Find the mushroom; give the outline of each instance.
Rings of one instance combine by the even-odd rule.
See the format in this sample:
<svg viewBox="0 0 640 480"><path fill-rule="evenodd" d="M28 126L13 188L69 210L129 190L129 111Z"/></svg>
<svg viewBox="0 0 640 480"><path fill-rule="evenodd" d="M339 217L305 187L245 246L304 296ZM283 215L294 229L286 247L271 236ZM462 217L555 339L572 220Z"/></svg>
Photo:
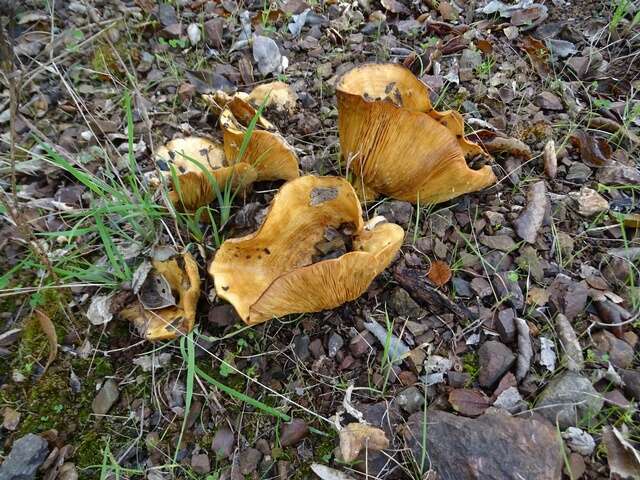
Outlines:
<svg viewBox="0 0 640 480"><path fill-rule="evenodd" d="M200 278L196 262L188 252L165 260L156 260L152 261L152 267L136 292L138 299L134 304L120 311L121 317L134 323L144 338L153 341L172 339L190 332L194 327L197 305L200 294Z"/></svg>
<svg viewBox="0 0 640 480"><path fill-rule="evenodd" d="M412 202L436 203L445 201L465 193L479 190L493 184L496 179L490 166L485 166L478 170L470 169L465 160L466 155L481 155L490 158L481 146L465 139L463 120L457 111L436 112L431 105L428 87L403 66L396 64L366 64L350 70L339 79L336 89L337 93L339 134L342 153L353 176L353 183L361 198L368 200L383 194L389 197Z"/></svg>
<svg viewBox="0 0 640 480"><path fill-rule="evenodd" d="M369 286L373 279L387 267L401 246L405 233L400 226L384 222L380 216L364 224L361 207L353 187L344 178L305 176L290 181L283 185L275 197L265 220L257 232L244 237L226 240L217 252L208 272L214 279L217 294L232 304L244 322L251 325L292 313L315 312L333 308L359 297ZM321 243L328 228L339 228L345 225L353 225L352 250L337 257L313 263L317 243Z"/></svg>
<svg viewBox="0 0 640 480"><path fill-rule="evenodd" d="M251 165L242 163L231 166L225 166L225 160L224 151L221 145L208 139L200 137L188 137L173 140L157 150L156 163L159 170L167 176L172 178L171 166L173 166L178 182L169 193L169 199L174 205L182 207L185 211L193 213L199 208L212 202L216 197L215 187L222 191L229 180L233 188L245 188L256 180L257 172Z"/></svg>

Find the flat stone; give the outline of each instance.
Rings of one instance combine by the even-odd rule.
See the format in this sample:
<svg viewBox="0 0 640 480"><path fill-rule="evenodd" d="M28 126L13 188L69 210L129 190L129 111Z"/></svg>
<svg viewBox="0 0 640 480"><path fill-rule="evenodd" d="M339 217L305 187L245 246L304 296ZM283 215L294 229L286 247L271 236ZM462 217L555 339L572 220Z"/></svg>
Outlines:
<svg viewBox="0 0 640 480"><path fill-rule="evenodd" d="M480 242L481 243L489 248L505 252L510 252L516 248L516 243L513 238L507 235L501 235L489 236L481 234L479 238Z"/></svg>
<svg viewBox="0 0 640 480"><path fill-rule="evenodd" d="M548 110L561 111L565 109L560 98L551 92L546 91L537 95L534 99L534 104L539 107Z"/></svg>
<svg viewBox="0 0 640 480"><path fill-rule="evenodd" d="M46 458L49 450L47 441L40 436L30 433L15 441L8 455L0 466L0 480L31 480L35 478L38 468L42 465Z"/></svg>
<svg viewBox="0 0 640 480"><path fill-rule="evenodd" d="M94 399L92 403L92 409L95 414L100 415L105 415L112 407L119 398L119 394L118 385L116 381L112 379L107 379L98 394Z"/></svg>
<svg viewBox="0 0 640 480"><path fill-rule="evenodd" d="M509 308L501 310L498 315L498 319L496 324L496 328L500 336L501 341L504 343L512 343L515 339L516 331L515 320L515 314L513 310Z"/></svg>
<svg viewBox="0 0 640 480"><path fill-rule="evenodd" d="M294 445L298 443L308 434L309 430L307 423L301 419L293 419L291 422L285 423L282 426L280 441L282 447L286 447Z"/></svg>
<svg viewBox="0 0 640 480"><path fill-rule="evenodd" d="M339 350L343 347L344 343L343 337L334 332L330 336L328 342L328 353L329 357L334 358Z"/></svg>
<svg viewBox="0 0 640 480"><path fill-rule="evenodd" d="M375 214L384 216L389 222L396 223L406 229L412 221L413 215L413 207L411 203L402 201L394 201L396 200L383 203L380 207L377 208Z"/></svg>
<svg viewBox="0 0 640 480"><path fill-rule="evenodd" d="M509 370L517 358L510 349L503 344L497 341L487 341L482 344L478 351L479 359L479 376L478 380L481 387L486 388L490 388Z"/></svg>
<svg viewBox="0 0 640 480"><path fill-rule="evenodd" d="M588 166L583 163L578 161L572 163L566 176L566 180L578 183L584 183L592 174L592 170Z"/></svg>
<svg viewBox="0 0 640 480"><path fill-rule="evenodd" d="M568 371L552 380L545 388L540 395L535 410L554 424L557 422L560 428L564 429L575 425L580 421L586 420L590 417L595 416L602 408L604 401L601 395L594 388L588 379L574 372Z"/></svg>
<svg viewBox="0 0 640 480"><path fill-rule="evenodd" d="M526 472L526 480L559 480L563 463L562 447L557 438L557 432L553 426L541 420L513 417L496 413L488 413L475 418L463 417L436 410L427 412L426 418L423 412L418 412L410 416L403 434L407 447L411 449L414 459L420 459L426 449L429 464L440 479L471 480L501 480L512 478L513 472ZM425 418L428 424L424 427L428 433L424 440L423 422Z"/></svg>
<svg viewBox="0 0 640 480"><path fill-rule="evenodd" d="M636 370L626 369L621 369L617 371L625 384L625 389L629 395L631 395L636 401L640 401L640 371Z"/></svg>
<svg viewBox="0 0 640 480"><path fill-rule="evenodd" d="M397 395L396 400L397 404L405 411L410 414L414 413L422 409L425 400L422 391L416 387L412 386L404 390Z"/></svg>
<svg viewBox="0 0 640 480"><path fill-rule="evenodd" d="M389 303L394 312L398 315L407 318L415 319L419 317L423 314L423 310L421 308L411 297L407 291L397 286L393 291L389 299Z"/></svg>
<svg viewBox="0 0 640 480"><path fill-rule="evenodd" d="M512 306L517 310L522 310L524 306L524 295L518 281L518 276L516 272L499 272L493 275L494 280L493 284L500 299L505 300L507 304Z"/></svg>
<svg viewBox="0 0 640 480"><path fill-rule="evenodd" d="M634 349L626 342L618 338L609 331L603 330L593 335L593 340L598 351L602 354L607 354L609 359L614 366L621 368L629 368L632 364L634 360Z"/></svg>

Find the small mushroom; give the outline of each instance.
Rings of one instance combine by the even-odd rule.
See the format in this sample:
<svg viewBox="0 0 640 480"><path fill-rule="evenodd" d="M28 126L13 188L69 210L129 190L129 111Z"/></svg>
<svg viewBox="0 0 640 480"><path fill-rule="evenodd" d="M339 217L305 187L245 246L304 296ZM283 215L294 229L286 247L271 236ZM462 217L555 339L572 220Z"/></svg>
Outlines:
<svg viewBox="0 0 640 480"><path fill-rule="evenodd" d="M455 111L436 112L431 105L428 88L405 67L397 64L367 64L348 71L337 83L338 121L341 150L354 179L353 183L362 199L372 199L381 194L394 198L412 202L435 203L442 202L468 192L477 191L494 183L496 178L489 165L478 170L470 169L465 160L466 155L480 155L490 158L482 147L465 139L462 115Z"/></svg>
<svg viewBox="0 0 640 480"><path fill-rule="evenodd" d="M253 183L257 177L256 169L247 164L240 164L232 166L225 166L225 160L224 151L221 145L208 139L200 137L187 137L173 140L157 150L156 163L159 170L169 179L173 176L171 171L173 166L178 182L169 193L169 199L176 206L180 205L186 212L194 212L199 208L212 202L216 197L215 186L222 191L229 180L233 187L242 189Z"/></svg>
<svg viewBox="0 0 640 480"><path fill-rule="evenodd" d="M120 317L133 322L144 338L151 341L155 341L172 339L190 332L194 326L197 305L200 294L200 278L196 262L188 252L163 261L156 260L152 262L152 269L147 275L145 282L155 283L146 289L144 283L138 294L138 300L132 305L120 311ZM163 300L162 304L154 305L155 301L150 301L150 291L157 298ZM174 298L175 302L164 302L168 298Z"/></svg>
<svg viewBox="0 0 640 480"><path fill-rule="evenodd" d="M373 279L387 267L401 246L405 233L400 226L384 222L379 217L365 224L362 218L361 207L354 189L344 178L305 176L290 181L283 185L275 197L265 220L257 232L241 238L226 240L217 252L208 272L214 278L217 295L233 304L241 319L248 324L257 324L272 318L294 313L315 312L333 308L359 297L369 286ZM323 242L326 230L344 228L345 224L352 226L352 250L337 257L313 263L317 244Z"/></svg>
<svg viewBox="0 0 640 480"><path fill-rule="evenodd" d="M297 95L290 86L283 82L279 81L275 81L257 86L250 93L248 99L255 105L265 105L265 107L272 107L281 112L285 112L292 114L295 109L297 99Z"/></svg>

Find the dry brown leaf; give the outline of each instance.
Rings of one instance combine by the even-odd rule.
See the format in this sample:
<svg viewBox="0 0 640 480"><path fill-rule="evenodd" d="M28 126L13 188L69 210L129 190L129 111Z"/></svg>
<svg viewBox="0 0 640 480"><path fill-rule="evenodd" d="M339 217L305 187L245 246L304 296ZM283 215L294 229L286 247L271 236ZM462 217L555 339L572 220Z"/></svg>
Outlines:
<svg viewBox="0 0 640 480"><path fill-rule="evenodd" d="M441 260L437 260L431 263L431 267L428 273L428 278L435 284L440 287L442 287L451 280L452 273L450 268L447 263Z"/></svg>
<svg viewBox="0 0 640 480"><path fill-rule="evenodd" d="M472 138L477 139L489 153L496 154L508 154L526 159L530 159L532 154L530 147L523 142L515 138L506 136L487 130L477 130L472 136Z"/></svg>
<svg viewBox="0 0 640 480"><path fill-rule="evenodd" d="M489 157L482 147L465 139L462 116L456 111L438 112L431 106L428 87L401 64L366 64L351 70L341 77L336 88L339 115L338 122L341 151L360 197L368 200L382 194L392 198L414 202L435 203L445 201L460 195L487 187L496 181L490 165L477 170L470 169L464 156L479 155Z"/></svg>
<svg viewBox="0 0 640 480"><path fill-rule="evenodd" d="M56 358L58 349L57 336L54 325L50 318L45 313L36 308L35 313L41 329L46 336L48 341L49 349L48 357L43 369L41 376L44 376L49 366Z"/></svg>
<svg viewBox="0 0 640 480"><path fill-rule="evenodd" d="M572 144L579 149L582 161L587 165L593 167L600 167L606 165L611 160L611 148L607 141L603 138L593 136L583 131L577 131L571 138Z"/></svg>
<svg viewBox="0 0 640 480"><path fill-rule="evenodd" d="M527 54L536 72L542 77L546 77L546 75L550 73L549 61L550 55L547 47L544 42L528 35L522 42L521 47Z"/></svg>
<svg viewBox="0 0 640 480"><path fill-rule="evenodd" d="M192 330L195 322L196 309L200 293L200 278L197 264L189 252L163 261L156 260L152 261L153 269L149 274L151 278L162 277L171 290L171 294L178 302L174 305L170 305L163 308L146 309L139 300L119 312L121 317L134 323L145 339L152 341L171 339L175 338L179 335L186 334Z"/></svg>
<svg viewBox="0 0 640 480"><path fill-rule="evenodd" d="M640 453L617 428L608 426L604 428L602 438L607 451L607 459L612 478L629 479L636 480L640 478Z"/></svg>
<svg viewBox="0 0 640 480"><path fill-rule="evenodd" d="M531 287L527 293L527 304L537 306L543 306L547 304L550 297L550 293L546 289L538 287Z"/></svg>
<svg viewBox="0 0 640 480"><path fill-rule="evenodd" d="M379 217L364 225L360 203L352 186L344 178L305 176L286 183L276 195L265 220L258 231L245 237L226 240L218 250L209 269L218 295L233 304L240 317L248 324L256 324L272 318L294 313L316 312L336 307L361 295L377 275L385 269L397 252L404 238L404 231L396 224L378 223ZM328 227L337 228L346 224L354 225L353 249L337 258L312 263L316 252L315 245L322 241Z"/></svg>
<svg viewBox="0 0 640 480"><path fill-rule="evenodd" d="M363 449L367 449L370 451L379 451L389 447L389 441L385 433L382 429L360 423L355 422L349 424L341 430L339 434L340 440L340 449L344 462L351 462L355 460Z"/></svg>
<svg viewBox="0 0 640 480"><path fill-rule="evenodd" d="M490 406L490 402L487 396L483 393L477 390L465 389L454 389L449 394L449 402L456 411L466 416L478 416L484 413L486 409Z"/></svg>

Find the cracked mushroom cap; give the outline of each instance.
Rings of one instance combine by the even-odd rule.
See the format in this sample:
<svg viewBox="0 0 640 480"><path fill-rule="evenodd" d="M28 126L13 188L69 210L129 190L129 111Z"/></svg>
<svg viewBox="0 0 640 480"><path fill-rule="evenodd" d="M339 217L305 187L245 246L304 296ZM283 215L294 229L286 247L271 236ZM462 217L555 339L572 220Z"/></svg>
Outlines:
<svg viewBox="0 0 640 480"><path fill-rule="evenodd" d="M380 223L378 218L365 225L362 219L361 207L354 189L346 180L336 177L304 176L286 183L276 195L264 222L257 232L241 238L226 240L216 254L208 271L214 279L217 294L232 304L242 319L248 324L257 324L272 318L294 313L315 312L333 308L357 298L366 291L373 279L387 267L401 246L404 236L404 230L396 224ZM338 228L345 224L354 224L353 250L339 257L314 263L315 245L322 240L328 227Z"/></svg>
<svg viewBox="0 0 640 480"><path fill-rule="evenodd" d="M156 163L159 170L165 174L168 178L172 178L171 166L175 167L175 172L178 182L169 193L169 199L176 206L182 206L186 212L194 212L199 208L212 202L216 197L215 185L222 191L229 180L234 188L244 188L254 182L257 177L257 173L250 165L244 164L233 166L225 166L224 148L219 144L203 137L186 137L172 140L158 150L156 156Z"/></svg>
<svg viewBox="0 0 640 480"><path fill-rule="evenodd" d="M195 321L197 303L200 295L200 278L196 262L188 252L164 261L153 260L152 264L153 268L145 282L161 279L160 287L154 286L164 291L166 285L172 292L153 292L156 296L160 295L174 299L174 304L158 308L152 308L149 304L145 307L140 299L133 305L124 309L120 313L121 317L134 323L144 338L150 341L169 340L188 333L193 329ZM154 285L148 287L153 289ZM142 298L139 292L138 297ZM147 294L147 299L151 296Z"/></svg>
<svg viewBox="0 0 640 480"><path fill-rule="evenodd" d="M467 166L465 155L479 155L491 158L480 146L465 139L463 120L460 114L454 111L437 112L431 106L428 88L407 69L399 64L367 64L353 69L342 76L337 85L338 121L341 150L354 176L354 185L362 198L371 199L381 194L389 197L412 202L439 203L469 192L477 191L494 183L496 178L489 165L475 171Z"/></svg>

